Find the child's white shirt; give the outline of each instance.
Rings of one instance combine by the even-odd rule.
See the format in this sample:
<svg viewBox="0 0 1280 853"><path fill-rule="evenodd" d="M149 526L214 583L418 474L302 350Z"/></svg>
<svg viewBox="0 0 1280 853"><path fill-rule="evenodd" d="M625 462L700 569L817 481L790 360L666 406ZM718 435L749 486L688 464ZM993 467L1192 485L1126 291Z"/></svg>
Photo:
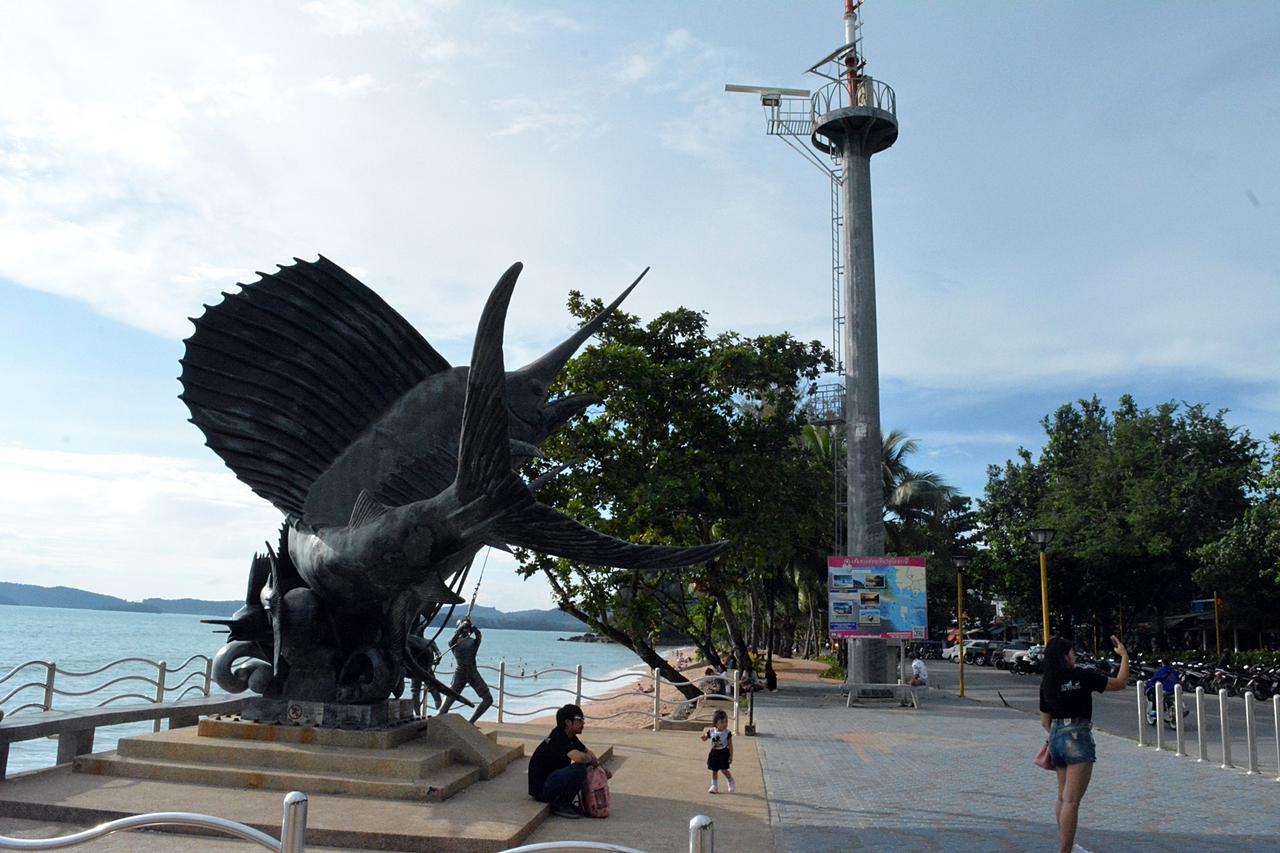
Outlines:
<svg viewBox="0 0 1280 853"><path fill-rule="evenodd" d="M732 733L727 729L723 731L713 728L708 730L708 734L712 745L712 749L727 749L729 744Z"/></svg>

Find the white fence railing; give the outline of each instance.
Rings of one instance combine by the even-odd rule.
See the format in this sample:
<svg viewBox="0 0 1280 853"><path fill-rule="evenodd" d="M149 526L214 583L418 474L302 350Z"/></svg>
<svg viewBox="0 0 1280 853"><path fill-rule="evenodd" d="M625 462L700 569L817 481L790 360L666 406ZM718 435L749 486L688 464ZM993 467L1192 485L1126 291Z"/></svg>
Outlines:
<svg viewBox="0 0 1280 853"><path fill-rule="evenodd" d="M120 658L88 671L77 671L60 668L55 662L34 660L18 665L0 677L0 688L11 680L16 682L20 673L31 671L42 672L41 679L17 684L0 698L0 718L29 710L55 711L55 697L96 697L114 686L128 684L124 692L108 696L96 704L100 707L122 700L135 699L145 702L179 701L193 692L209 697L211 688L212 658L197 653L176 667L169 667L166 662L137 657ZM66 689L66 679L86 679L113 671L131 669L155 670L155 676L138 672L126 672L88 689ZM25 692L29 697L33 691L40 691L40 701L28 701L6 708L6 704ZM77 681L75 687L80 687L85 681ZM188 667L193 668L183 676Z"/></svg>
<svg viewBox="0 0 1280 853"><path fill-rule="evenodd" d="M627 672L601 679L584 676L580 664L573 669L553 668L518 674L508 670L504 659L497 667L479 664L478 669L496 673L496 686L486 678L486 684L494 694L498 723L506 722L508 717L529 718L553 713L573 696L573 704L581 706L584 700L590 702L629 697L652 698L652 709L626 709L603 715L589 714L590 705L583 711L587 720L602 721L630 715L650 717L654 731L660 730L663 722L682 721L681 713L709 701L721 700L732 704L726 708L735 734L740 734L740 687L737 678L714 675L702 676L692 682L686 680L674 682L662 677L658 668L653 668L647 675L639 672ZM546 676L555 674L574 675L574 687L551 686L530 692L516 692L509 689L508 681L535 681ZM513 710L508 703L509 699L528 699L559 693L565 702L529 710ZM637 682L635 688L594 695L584 692L584 683L591 685L607 684L625 680ZM674 706L670 713L663 714L663 686L675 691L670 703ZM696 688L699 694L692 698L685 697L681 689L689 686ZM713 683L723 684L723 692L711 692L703 689ZM648 678L652 688L646 690L640 689L640 680ZM436 676L447 676L453 673L449 670L440 670ZM422 698L425 717L427 696L425 690Z"/></svg>
<svg viewBox="0 0 1280 853"><path fill-rule="evenodd" d="M1139 682L1136 686L1138 720L1138 745L1164 750L1164 730L1169 724L1168 712L1172 719L1175 741L1174 756L1182 757L1187 756L1184 719L1188 712L1181 683L1176 685L1171 696L1158 684L1152 692L1153 705L1148 702L1145 685ZM1254 693L1244 693L1245 738L1246 755L1244 768L1247 775L1260 775L1258 749L1258 723L1256 718ZM1232 748L1229 696L1226 687L1218 691L1220 747L1220 766L1224 769L1235 769ZM1193 705L1195 711L1197 742L1197 763L1210 761L1205 712L1205 689L1196 686ZM1275 738L1276 780L1280 782L1280 694L1272 697L1272 712ZM1151 711L1155 717L1154 734L1148 743L1147 732Z"/></svg>
<svg viewBox="0 0 1280 853"><path fill-rule="evenodd" d="M300 792L290 792L284 799L284 810L279 841L267 834L245 824L214 816L183 812L161 812L126 817L101 824L93 828L71 835L40 839L19 838L0 836L0 850L47 850L68 848L99 839L114 832L162 826L176 826L210 830L242 839L278 853L305 853L308 797ZM506 849L500 853L577 853L581 851L601 851L605 853L645 853L635 848L601 842L567 840L535 843ZM704 815L695 815L689 822L689 853L714 853L714 820Z"/></svg>
<svg viewBox="0 0 1280 853"><path fill-rule="evenodd" d="M304 793L294 791L286 795L284 799L281 835L279 840L248 825L216 816L184 812L162 812L130 816L107 822L90 829L70 835L43 839L34 839L0 836L0 850L47 850L68 848L101 838L114 832L156 826L176 826L211 830L245 840L278 853L304 853L308 798Z"/></svg>

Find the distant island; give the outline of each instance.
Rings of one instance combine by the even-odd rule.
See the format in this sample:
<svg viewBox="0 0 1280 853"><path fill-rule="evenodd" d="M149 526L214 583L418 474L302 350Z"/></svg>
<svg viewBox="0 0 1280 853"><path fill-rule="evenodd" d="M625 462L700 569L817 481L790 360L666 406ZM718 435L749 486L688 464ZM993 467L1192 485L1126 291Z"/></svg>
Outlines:
<svg viewBox="0 0 1280 853"><path fill-rule="evenodd" d="M189 598L172 599L148 598L138 602L64 586L52 587L4 582L0 582L0 606L27 606L165 614L183 614L213 617L231 616L244 602L239 600L205 600ZM472 613L472 621L480 628L582 632L588 626L558 609L505 612L478 604ZM452 615L455 621L465 613L465 606L460 606ZM443 623L447 607L432 623L437 626Z"/></svg>

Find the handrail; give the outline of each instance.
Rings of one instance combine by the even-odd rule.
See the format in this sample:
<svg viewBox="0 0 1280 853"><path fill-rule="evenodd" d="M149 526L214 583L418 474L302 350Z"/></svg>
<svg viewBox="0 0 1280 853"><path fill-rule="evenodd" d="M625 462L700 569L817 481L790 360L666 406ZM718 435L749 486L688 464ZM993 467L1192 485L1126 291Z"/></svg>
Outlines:
<svg viewBox="0 0 1280 853"><path fill-rule="evenodd" d="M839 109L851 107L872 108L882 110L896 117L896 96L893 89L885 83L865 76L828 83L810 97L815 118Z"/></svg>
<svg viewBox="0 0 1280 853"><path fill-rule="evenodd" d="M185 812L157 812L120 818L74 834L44 839L29 839L0 836L0 850L48 850L72 847L97 839L118 831L157 826L182 826L212 830L230 835L280 853L305 853L305 832L308 800L304 793L293 791L284 797L280 840L246 824L215 816Z"/></svg>
<svg viewBox="0 0 1280 853"><path fill-rule="evenodd" d="M211 691L212 657L196 653L174 668L163 662L140 657L127 657L114 660L99 667L83 671L64 669L51 661L33 660L17 665L0 677L1 685L29 667L42 667L45 671L44 682L28 682L15 687L0 699L0 713L10 716L25 710L53 711L55 696L79 698L96 695L109 688L125 682L141 682L155 688L153 695L126 693L108 697L98 703L99 707L124 699L139 699L145 702L161 702L170 694L176 694L179 699L195 689L208 697ZM85 690L74 690L58 684L57 677L86 678L101 674L115 667L137 665L156 668L154 677L137 672L125 674ZM35 688L44 690L43 702L27 703L15 708L3 709L2 705L22 691ZM203 664L203 671L196 669L188 673L177 683L172 683L167 677L181 673L193 664Z"/></svg>
<svg viewBox="0 0 1280 853"><path fill-rule="evenodd" d="M576 853L576 851L609 851L609 853L644 853L644 851L624 846L600 842L580 841L555 841L553 842L541 842L505 849L500 853Z"/></svg>

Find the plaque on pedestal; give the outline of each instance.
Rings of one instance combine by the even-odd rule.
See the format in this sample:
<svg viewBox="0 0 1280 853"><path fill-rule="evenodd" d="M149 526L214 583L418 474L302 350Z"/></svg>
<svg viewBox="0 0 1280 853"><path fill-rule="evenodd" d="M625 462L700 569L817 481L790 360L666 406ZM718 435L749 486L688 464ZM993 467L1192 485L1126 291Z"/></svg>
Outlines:
<svg viewBox="0 0 1280 853"><path fill-rule="evenodd" d="M393 699L371 704L346 704L256 697L246 700L240 714L241 719L261 723L349 729L366 729L383 728L416 719L412 699Z"/></svg>

